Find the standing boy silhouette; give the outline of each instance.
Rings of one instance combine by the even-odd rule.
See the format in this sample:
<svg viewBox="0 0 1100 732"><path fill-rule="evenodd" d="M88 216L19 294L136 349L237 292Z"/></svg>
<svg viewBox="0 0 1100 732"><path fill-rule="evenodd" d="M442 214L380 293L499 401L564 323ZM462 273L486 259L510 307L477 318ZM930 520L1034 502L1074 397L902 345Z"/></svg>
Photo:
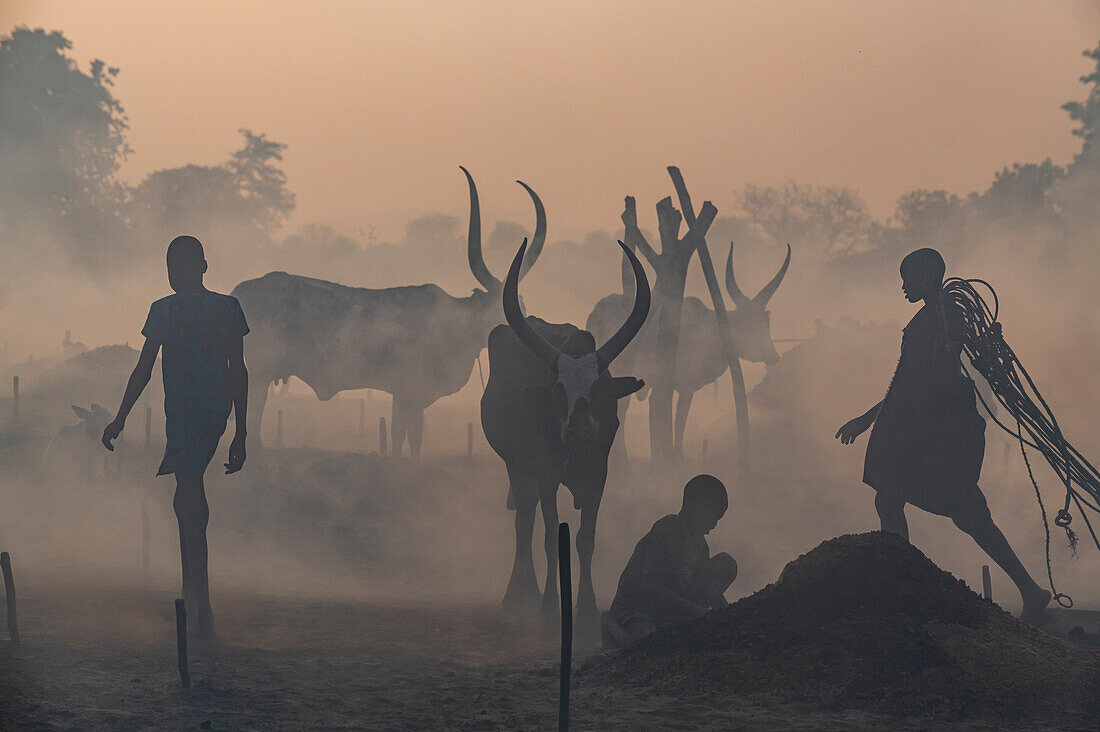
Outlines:
<svg viewBox="0 0 1100 732"><path fill-rule="evenodd" d="M166 253L169 284L176 293L152 303L142 334L146 339L115 419L104 430L102 440L108 451L125 426L126 419L150 378L152 369L161 348L166 420L166 448L157 475L175 474L177 485L173 503L179 526L184 600L195 622L195 634L201 638L213 637L213 617L209 598L206 530L209 514L202 478L225 430L231 409L235 410L235 433L225 465L227 475L241 470L245 461L247 394L248 375L243 357L243 336L249 332L241 306L235 297L208 291L202 283L207 264L201 243L192 235L173 238Z"/></svg>
<svg viewBox="0 0 1100 732"><path fill-rule="evenodd" d="M904 511L906 503L949 518L973 539L1016 585L1023 600L1022 620L1039 625L1052 595L1034 582L993 520L978 481L984 455L984 422L976 408L973 383L962 374L960 358L962 344L959 313L941 299L946 264L936 250L923 247L905 256L900 267L903 294L910 303L925 302L904 330L898 367L884 399L860 416L843 425L835 436L848 445L873 425L866 452L863 481L876 491L875 505L883 530L909 537Z"/></svg>

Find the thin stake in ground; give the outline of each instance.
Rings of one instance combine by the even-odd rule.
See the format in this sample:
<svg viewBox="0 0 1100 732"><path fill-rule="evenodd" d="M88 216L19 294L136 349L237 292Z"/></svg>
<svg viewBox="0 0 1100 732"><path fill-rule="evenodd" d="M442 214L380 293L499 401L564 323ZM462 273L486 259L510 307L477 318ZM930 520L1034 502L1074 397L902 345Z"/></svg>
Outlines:
<svg viewBox="0 0 1100 732"><path fill-rule="evenodd" d="M7 625L11 642L17 644L19 643L19 636L16 607L16 597L14 581L11 567L10 556L8 552L1 552L0 557L0 566L2 570L6 596L7 618Z"/></svg>
<svg viewBox="0 0 1100 732"><path fill-rule="evenodd" d="M561 657L558 728L560 732L567 732L569 725L569 703L572 647L572 592L571 577L570 536L568 523L559 523L558 540L558 555L561 605Z"/></svg>
<svg viewBox="0 0 1100 732"><path fill-rule="evenodd" d="M186 688L190 686L190 679L188 665L187 642L187 625L185 603L183 599L175 599L175 606L178 666L182 687Z"/></svg>

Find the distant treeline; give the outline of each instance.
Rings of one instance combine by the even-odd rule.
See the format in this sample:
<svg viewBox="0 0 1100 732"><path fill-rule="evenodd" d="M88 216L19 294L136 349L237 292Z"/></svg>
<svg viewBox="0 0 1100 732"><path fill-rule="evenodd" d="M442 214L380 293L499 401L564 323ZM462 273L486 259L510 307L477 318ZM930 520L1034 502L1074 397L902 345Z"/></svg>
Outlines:
<svg viewBox="0 0 1100 732"><path fill-rule="evenodd" d="M220 166L189 165L153 172L135 186L119 179L120 162L132 152L127 142L128 117L112 86L120 70L96 59L85 71L68 54L72 44L62 32L20 27L0 40L0 248L17 259L33 243L35 261L55 263L92 274L119 273L160 261L164 243L180 231L232 245L234 261L259 261L270 266L371 287L433 281L460 292L474 285L465 266L463 217L437 213L409 222L402 241L378 242L372 232L341 233L321 223L306 224L289 234L280 228L295 207L295 197L280 166L285 145L243 128L241 144ZM917 246L938 246L951 261L964 261L992 246L1030 249L1035 256L1073 267L1074 251L1091 253L1100 224L1100 153L1096 144L1100 123L1100 45L1084 54L1097 64L1082 80L1088 92L1084 100L1064 104L1083 146L1065 168L1050 161L1012 164L995 173L986 191L960 195L944 190L913 190L899 197L893 216L876 221L856 190L791 183L775 188L748 185L734 192L706 191L721 210L707 241L720 263L731 240L749 256L773 258L788 241L794 249L795 272L814 265L857 282L893 271L903 254ZM607 211L608 230L592 232L579 242L552 241L539 268L574 267L579 258L605 260L611 271L617 271L618 211ZM488 259L503 264L531 225L497 221L485 243ZM585 298L607 294L606 277L588 287L583 279L562 286Z"/></svg>

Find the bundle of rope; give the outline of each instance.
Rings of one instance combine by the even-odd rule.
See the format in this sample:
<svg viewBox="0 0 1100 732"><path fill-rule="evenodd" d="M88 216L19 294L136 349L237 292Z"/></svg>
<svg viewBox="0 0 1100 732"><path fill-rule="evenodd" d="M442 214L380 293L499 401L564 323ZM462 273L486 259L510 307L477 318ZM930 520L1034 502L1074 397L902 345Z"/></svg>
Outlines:
<svg viewBox="0 0 1100 732"><path fill-rule="evenodd" d="M948 333L960 339L962 347L974 369L989 383L992 393L1005 410L1017 423L1014 431L998 419L979 391L975 390L978 398L995 423L1019 441L1030 478L1038 499L1046 533L1046 556L1048 577L1055 599L1064 607L1072 607L1072 599L1054 589L1050 556L1050 532L1045 509L1026 451L1028 446L1041 454L1061 480L1066 490L1064 503L1053 522L1065 530L1072 551L1076 552L1077 538L1070 526L1072 522L1071 505L1076 507L1098 549L1100 544L1085 508L1100 513L1100 473L1063 435L1055 416L1028 373L1004 338L998 321L999 305L996 293L988 283L979 279L951 278L945 281L943 291L943 308L952 312L952 328L961 328L961 333ZM993 300L992 308L977 290L976 285L987 288Z"/></svg>

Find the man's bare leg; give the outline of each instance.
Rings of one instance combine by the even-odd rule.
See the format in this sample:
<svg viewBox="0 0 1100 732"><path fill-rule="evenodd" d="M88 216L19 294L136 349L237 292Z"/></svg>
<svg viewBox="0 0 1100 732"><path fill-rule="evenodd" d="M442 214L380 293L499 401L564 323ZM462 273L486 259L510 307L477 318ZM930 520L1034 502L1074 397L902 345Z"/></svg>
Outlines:
<svg viewBox="0 0 1100 732"><path fill-rule="evenodd" d="M1018 588L1023 601L1023 610L1020 619L1032 624L1041 624L1045 609L1051 599L1051 594L1036 583L1025 569L1000 530L993 521L987 505L983 501L966 513L952 518L956 526L973 538L988 556L1005 572Z"/></svg>
<svg viewBox="0 0 1100 732"><path fill-rule="evenodd" d="M210 605L207 568L208 554L206 531L209 515L202 477L177 475L177 486L173 503L179 526L184 598L191 626L197 638L210 638L214 636L212 610Z"/></svg>
<svg viewBox="0 0 1100 732"><path fill-rule="evenodd" d="M876 492L875 507L880 519L881 531L898 534L908 541L909 537L907 522L904 513L905 502L882 492Z"/></svg>

